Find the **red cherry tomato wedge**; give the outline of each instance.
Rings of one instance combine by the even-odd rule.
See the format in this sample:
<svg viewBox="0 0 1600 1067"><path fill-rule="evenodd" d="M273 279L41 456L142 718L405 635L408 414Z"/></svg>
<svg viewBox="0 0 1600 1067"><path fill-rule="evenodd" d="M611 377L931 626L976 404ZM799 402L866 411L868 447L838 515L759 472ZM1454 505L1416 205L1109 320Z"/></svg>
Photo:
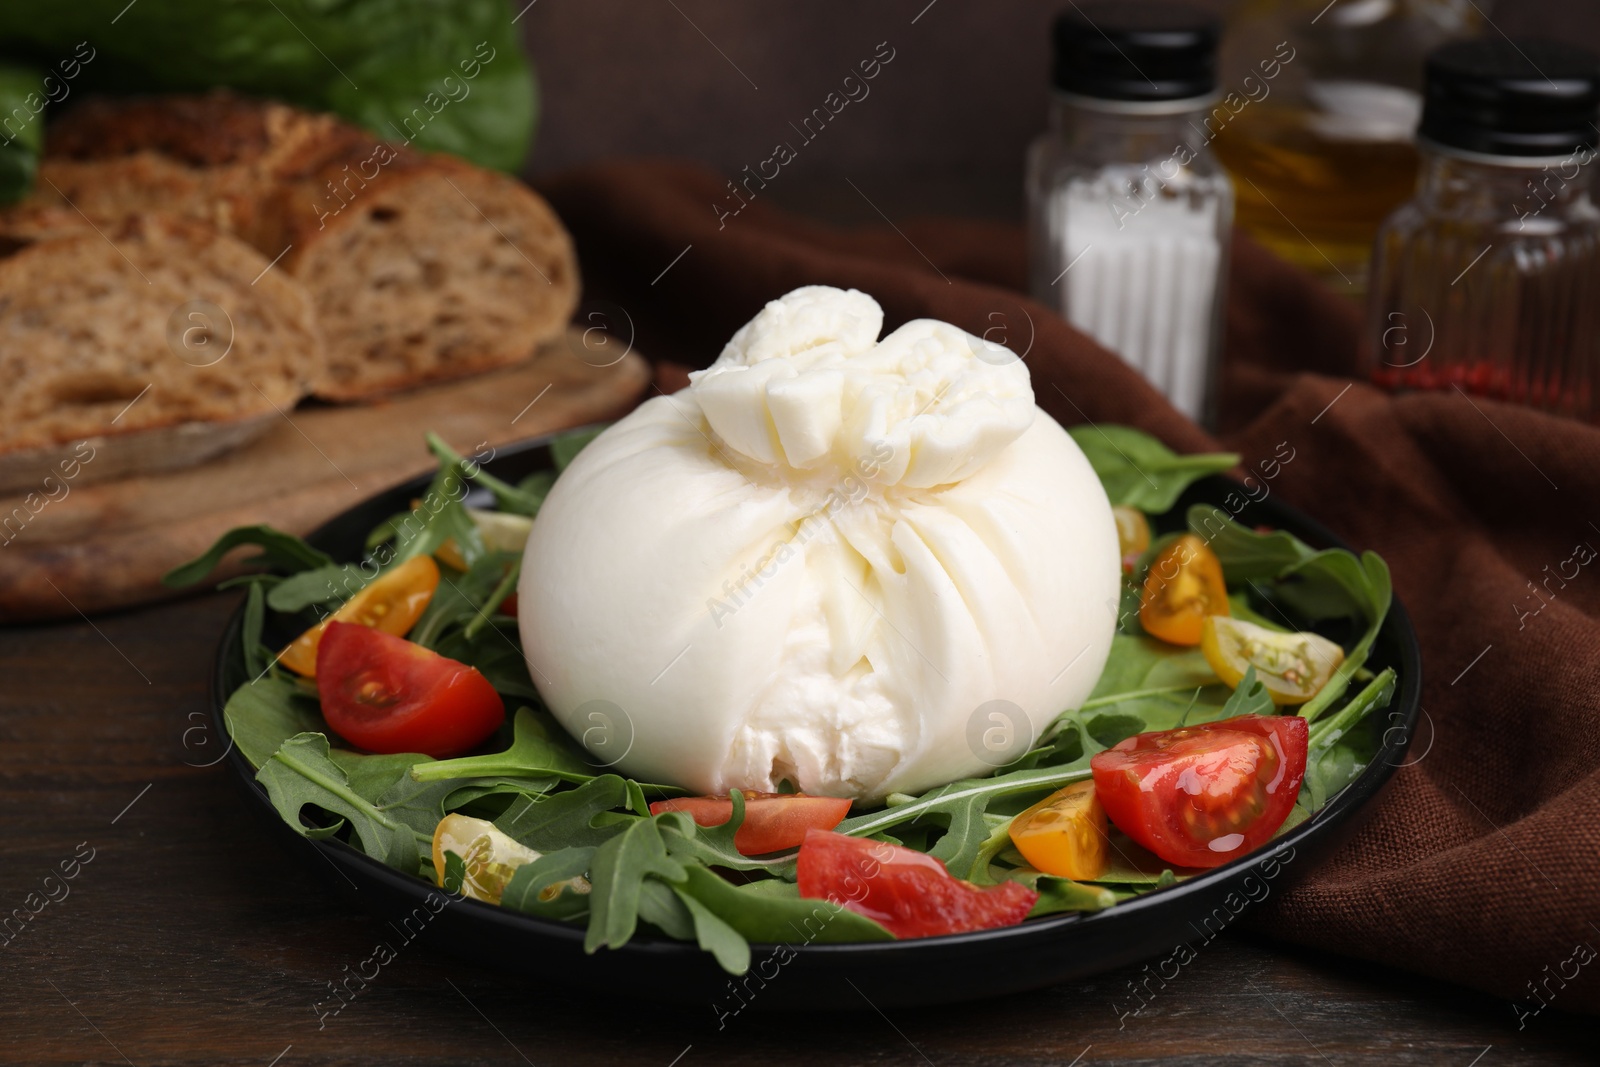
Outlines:
<svg viewBox="0 0 1600 1067"><path fill-rule="evenodd" d="M1301 717L1247 715L1191 727L1135 735L1090 759L1096 793L1114 826L1167 862L1186 867L1215 867L1250 851L1267 841L1290 814L1305 774L1309 726Z"/></svg>
<svg viewBox="0 0 1600 1067"><path fill-rule="evenodd" d="M439 759L460 755L487 739L504 721L506 708L490 683L477 670L407 640L361 625L332 621L321 637L316 660L316 680L324 718L337 735L359 748L376 753L422 753Z"/></svg>
<svg viewBox="0 0 1600 1067"><path fill-rule="evenodd" d="M1038 893L1015 881L982 888L953 877L937 859L909 848L816 829L807 832L797 862L798 889L802 898L827 900L880 923L898 938L915 938L1010 926L1021 923L1036 902Z"/></svg>
<svg viewBox="0 0 1600 1067"><path fill-rule="evenodd" d="M806 795L744 792L745 817L734 837L735 846L742 855L751 856L767 854L801 846L810 829L831 830L845 818L851 805L850 799ZM732 818L732 799L727 796L700 796L663 800L649 804L652 816L671 811L687 811L698 825L708 827L724 825Z"/></svg>

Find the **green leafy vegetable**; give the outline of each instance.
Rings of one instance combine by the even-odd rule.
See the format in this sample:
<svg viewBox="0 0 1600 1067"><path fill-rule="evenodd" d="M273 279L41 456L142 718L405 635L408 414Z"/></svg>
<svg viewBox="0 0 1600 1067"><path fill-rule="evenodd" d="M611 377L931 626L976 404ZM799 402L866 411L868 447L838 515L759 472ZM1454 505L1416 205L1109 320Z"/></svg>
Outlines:
<svg viewBox="0 0 1600 1067"><path fill-rule="evenodd" d="M419 867L418 834L402 820L380 810L352 788L343 770L331 758L328 739L320 733L301 733L284 742L259 771L256 779L265 787L274 806L287 823L303 835L309 833L299 814L308 805L347 819L364 852L400 870L415 873Z"/></svg>
<svg viewBox="0 0 1600 1067"><path fill-rule="evenodd" d="M514 739L510 748L502 752L418 764L411 771L412 780L426 782L461 778L498 776L555 777L572 782L586 782L594 777L592 769L577 756L571 742L555 728L547 725L529 707L517 710L514 719Z"/></svg>
<svg viewBox="0 0 1600 1067"><path fill-rule="evenodd" d="M571 790L518 800L494 823L499 829L526 846L544 852L568 848L598 846L618 834L632 819L609 814L626 803L627 795L626 781L618 775L610 774L598 777Z"/></svg>
<svg viewBox="0 0 1600 1067"><path fill-rule="evenodd" d="M1178 455L1149 435L1128 427L1112 425L1081 425L1068 428L1068 432L1089 460L1113 505L1126 505L1151 513L1161 513L1170 509L1185 489L1201 478L1226 471L1238 465L1240 456L1230 453Z"/></svg>
<svg viewBox="0 0 1600 1067"><path fill-rule="evenodd" d="M871 836L917 820L929 820L947 828L929 852L953 871L970 871L992 831L983 817L989 804L1000 798L1022 794L1037 797L1090 776L1088 753L1070 764L1014 771L980 779L964 779L935 789L914 800L882 810L848 818L838 825L837 831L855 836Z"/></svg>
<svg viewBox="0 0 1600 1067"><path fill-rule="evenodd" d="M231 695L223 711L224 722L231 738L253 767L262 768L288 739L301 734L322 732L326 727L315 697L302 691L295 683L282 678L267 676L242 686Z"/></svg>
<svg viewBox="0 0 1600 1067"><path fill-rule="evenodd" d="M426 443L440 463L441 472L455 472L463 479L481 485L493 494L500 510L516 514L535 516L542 501L542 496L537 497L488 473L479 464L468 461L436 434L430 433L426 435Z"/></svg>
<svg viewBox="0 0 1600 1067"><path fill-rule="evenodd" d="M632 938L639 916L640 900L645 879L653 874L670 882L686 880L687 873L683 865L669 857L656 820L642 817L627 824L621 832L609 839L596 850L591 870L591 915L585 941L585 951L592 953L602 947L620 947Z"/></svg>
<svg viewBox="0 0 1600 1067"><path fill-rule="evenodd" d="M1029 913L1030 917L1069 912L1092 912L1102 910L1115 904L1119 898L1115 892L1102 886L1086 884L1032 870L1019 870L1012 873L1010 879L1021 883L1037 891L1040 895Z"/></svg>
<svg viewBox="0 0 1600 1067"><path fill-rule="evenodd" d="M569 847L544 854L537 860L517 868L503 893L501 902L503 906L544 918L570 920L586 917L589 912L589 894L564 883L586 876L592 865L596 849L592 847ZM555 886L563 886L559 891L546 897L547 893Z"/></svg>
<svg viewBox="0 0 1600 1067"><path fill-rule="evenodd" d="M165 586L176 588L192 585L202 580L215 569L232 549L246 544L261 548L261 553L244 562L253 565L267 567L289 574L311 569L332 566L334 561L325 553L313 548L300 538L265 525L256 525L235 528L224 534L201 556L168 572L161 580Z"/></svg>
<svg viewBox="0 0 1600 1067"><path fill-rule="evenodd" d="M1393 669L1384 669L1340 710L1313 724L1309 736L1306 778L1302 787L1302 802L1309 812L1320 810L1331 797L1353 781L1365 768L1379 746L1375 728L1381 721L1371 714L1388 706L1394 695L1396 677Z"/></svg>
<svg viewBox="0 0 1600 1067"><path fill-rule="evenodd" d="M1299 714L1313 721L1345 694L1351 679L1362 668L1392 603L1392 580L1383 559L1370 551L1358 557L1339 549L1315 550L1284 531L1262 533L1244 528L1217 507L1196 504L1186 515L1190 530L1210 542L1230 582L1243 581L1265 595L1260 580L1272 581L1271 594L1288 608L1312 620L1350 617L1360 620L1364 632L1331 679L1310 701L1300 707Z"/></svg>
<svg viewBox="0 0 1600 1067"><path fill-rule="evenodd" d="M878 923L825 900L801 898L793 884L776 880L736 886L702 866L688 866L680 890L700 901L749 942L771 944L864 942L893 940L893 936Z"/></svg>
<svg viewBox="0 0 1600 1067"><path fill-rule="evenodd" d="M357 564L333 564L294 574L275 584L267 596L267 604L277 613L294 613L315 605L343 602L369 583L369 575Z"/></svg>

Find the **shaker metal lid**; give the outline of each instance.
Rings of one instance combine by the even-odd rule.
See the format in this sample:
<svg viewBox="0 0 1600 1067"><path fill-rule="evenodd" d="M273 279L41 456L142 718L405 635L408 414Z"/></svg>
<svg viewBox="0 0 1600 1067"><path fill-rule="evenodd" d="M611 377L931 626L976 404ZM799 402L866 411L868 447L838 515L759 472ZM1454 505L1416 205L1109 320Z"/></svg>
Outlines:
<svg viewBox="0 0 1600 1067"><path fill-rule="evenodd" d="M1461 42L1440 47L1429 56L1425 69L1425 101L1418 136L1441 146L1490 155L1521 157L1557 156L1597 144L1596 118L1600 108L1600 57L1585 49L1569 44L1537 40L1496 38Z"/></svg>
<svg viewBox="0 0 1600 1067"><path fill-rule="evenodd" d="M1159 2L1135 3L1121 1L1077 4L1058 17L1054 25L1054 86L1061 91L1094 98L1123 101L1163 101L1205 96L1216 87L1216 51L1220 33L1220 21L1206 12L1184 4Z"/></svg>

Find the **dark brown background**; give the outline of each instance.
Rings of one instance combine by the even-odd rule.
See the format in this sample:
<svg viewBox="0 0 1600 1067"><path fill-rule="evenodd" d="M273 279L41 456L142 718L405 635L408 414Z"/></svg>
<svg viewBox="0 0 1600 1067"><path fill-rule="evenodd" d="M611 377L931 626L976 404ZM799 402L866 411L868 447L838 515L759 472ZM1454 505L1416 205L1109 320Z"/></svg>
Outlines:
<svg viewBox="0 0 1600 1067"><path fill-rule="evenodd" d="M924 212L1020 218L1023 152L1044 124L1048 90L1050 22L1069 0L897 0L590 0L537 0L520 19L544 94L541 126L528 169L536 176L615 154L692 157L732 177L769 156L776 141L796 139L788 123L796 123L885 39L898 53L860 104L851 104L770 186L775 203L849 221L882 221L843 181L847 176L893 217ZM1600 3L1590 0L1458 0L1487 11L1495 26L1509 35L1539 35L1600 47ZM1231 0L1197 0L1200 6L1223 13ZM1299 0L1314 11L1326 0Z"/></svg>
<svg viewBox="0 0 1600 1067"><path fill-rule="evenodd" d="M218 739L192 729L208 718L207 679L216 638L233 598L216 596L69 624L0 629L0 804L4 813L0 911L10 912L84 841L96 851L61 902L49 904L0 955L0 1062L24 1064L557 1064L856 1063L877 1064L1448 1064L1595 1063L1594 1023L1546 1010L1520 1030L1507 1002L1425 979L1230 933L1211 945L1138 1018L1117 1019L1138 968L986 1005L812 1018L742 1015L719 1033L711 1008L655 1008L650 990L622 989L603 999L563 993L560 973L544 985L517 983L413 945L350 1007L320 1030L311 1004L390 932L330 890L322 872L300 869L250 819L214 759ZM882 222L844 180L848 177L893 217L930 212L1015 217L1023 146L1043 122L1050 2L947 0L866 4L669 0L538 0L522 17L545 91L544 123L530 168L539 175L615 153L691 156L730 175L756 160L882 39L898 50L864 104L850 108L772 186L773 201L845 221ZM1491 12L1508 33L1539 30L1600 43L1600 5L1542 2Z"/></svg>

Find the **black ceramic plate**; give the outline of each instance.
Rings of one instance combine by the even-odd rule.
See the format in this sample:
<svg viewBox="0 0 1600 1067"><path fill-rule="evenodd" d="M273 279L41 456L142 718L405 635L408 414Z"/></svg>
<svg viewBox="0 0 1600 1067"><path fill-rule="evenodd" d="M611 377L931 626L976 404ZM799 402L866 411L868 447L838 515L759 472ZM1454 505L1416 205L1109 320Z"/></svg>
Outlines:
<svg viewBox="0 0 1600 1067"><path fill-rule="evenodd" d="M224 761L266 826L336 889L420 939L489 968L519 972L530 979L598 990L649 989L653 997L710 1005L718 1014L752 1008L849 1007L929 1004L989 997L1066 981L1158 956L1196 949L1253 905L1279 892L1352 831L1402 762L1417 720L1421 682L1420 652L1406 612L1396 601L1370 655L1372 668L1396 667L1400 681L1380 751L1361 776L1308 820L1245 858L1095 914L1049 916L1004 929L900 942L864 944L805 944L799 930L792 945L754 947L751 971L735 981L695 944L640 936L622 948L584 955L584 929L469 900L453 901L435 915L426 903L434 888L419 878L403 875L337 840L315 842L299 835L279 818L243 755L233 747ZM422 477L371 498L321 527L309 540L337 559L357 559L370 529L410 504L428 481ZM1244 507L1237 520L1289 530L1315 547L1345 547L1328 529L1270 498ZM216 729L225 734L221 711L229 694L245 680L236 613L222 637L213 682ZM511 481L551 465L546 438L502 449L485 469ZM1175 525L1190 504L1243 499L1235 482L1213 477L1193 486L1170 515Z"/></svg>

